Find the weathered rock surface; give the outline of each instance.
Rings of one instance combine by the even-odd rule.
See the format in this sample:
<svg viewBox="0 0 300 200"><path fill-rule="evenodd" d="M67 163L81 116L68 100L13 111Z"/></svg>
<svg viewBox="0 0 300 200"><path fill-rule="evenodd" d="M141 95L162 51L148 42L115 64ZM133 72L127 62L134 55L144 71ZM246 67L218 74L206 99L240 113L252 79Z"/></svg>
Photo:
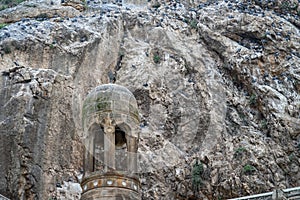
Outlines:
<svg viewBox="0 0 300 200"><path fill-rule="evenodd" d="M27 1L15 7L11 8L1 11L0 16L0 23L8 23L17 22L25 19L26 18L34 18L38 20L44 20L48 18L57 17L55 18L62 17L74 17L80 15L80 12L74 8L77 5L71 6L60 6L57 1L54 5L54 1L50 1L53 3L47 4L47 2L33 1L29 1L28 3ZM82 6L79 6L81 10L82 10ZM71 4L65 4L68 5L73 5Z"/></svg>
<svg viewBox="0 0 300 200"><path fill-rule="evenodd" d="M0 13L0 20L10 24L0 30L1 57L0 62L1 77L0 122L0 193L13 199L37 199L62 198L77 199L80 192L78 184L82 166L82 146L81 111L83 99L97 85L112 82L125 86L133 92L138 102L142 119L140 145L140 174L144 199L223 199L268 191L279 188L300 186L300 83L300 53L299 8L292 8L292 1L289 9L277 4L271 7L268 1L217 1L213 3L162 1L151 1L147 7L141 2L120 6L107 4L101 6L97 0L89 0L86 11L80 12L57 1L30 1ZM193 183L193 166L197 159L204 165L199 192ZM46 14L42 18L36 17L42 13ZM28 8L30 4L38 6Z"/></svg>

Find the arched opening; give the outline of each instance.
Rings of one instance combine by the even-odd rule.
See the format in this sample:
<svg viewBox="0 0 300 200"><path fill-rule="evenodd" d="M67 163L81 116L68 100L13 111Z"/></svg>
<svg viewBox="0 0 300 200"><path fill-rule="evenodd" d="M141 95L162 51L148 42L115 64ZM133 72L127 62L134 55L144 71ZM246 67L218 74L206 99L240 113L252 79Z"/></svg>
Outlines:
<svg viewBox="0 0 300 200"><path fill-rule="evenodd" d="M88 132L88 136L86 139L85 145L85 149L84 168L85 172L90 172L99 171L103 170L104 150L104 134L103 127L96 123L94 123L89 127Z"/></svg>
<svg viewBox="0 0 300 200"><path fill-rule="evenodd" d="M126 171L127 169L127 147L126 132L121 127L117 126L115 128L115 160L116 166L115 166L117 171Z"/></svg>
<svg viewBox="0 0 300 200"><path fill-rule="evenodd" d="M115 129L115 145L116 149L122 149L126 148L126 141L127 143L125 133L122 129L117 126Z"/></svg>

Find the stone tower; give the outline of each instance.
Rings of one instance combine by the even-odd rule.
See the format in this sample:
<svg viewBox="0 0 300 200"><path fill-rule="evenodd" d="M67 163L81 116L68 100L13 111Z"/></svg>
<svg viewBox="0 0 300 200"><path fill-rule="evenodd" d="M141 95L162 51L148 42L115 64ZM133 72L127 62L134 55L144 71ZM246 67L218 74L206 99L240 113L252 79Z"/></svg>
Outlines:
<svg viewBox="0 0 300 200"><path fill-rule="evenodd" d="M140 200L140 183L137 174L137 154L139 134L139 115L136 100L132 93L124 87L113 84L106 84L96 87L86 98L83 107L83 126L85 141L84 174L81 185L83 191L81 198L83 200L119 200L123 199Z"/></svg>

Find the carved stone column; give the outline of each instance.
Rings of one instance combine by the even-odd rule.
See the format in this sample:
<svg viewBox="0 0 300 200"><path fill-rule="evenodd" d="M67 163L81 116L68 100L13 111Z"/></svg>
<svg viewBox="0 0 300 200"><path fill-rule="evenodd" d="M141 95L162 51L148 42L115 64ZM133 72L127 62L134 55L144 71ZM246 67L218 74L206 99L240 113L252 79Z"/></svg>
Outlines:
<svg viewBox="0 0 300 200"><path fill-rule="evenodd" d="M126 138L127 140L128 155L127 159L128 169L129 173L136 173L137 171L137 152L138 144L136 138L134 138L129 136Z"/></svg>
<svg viewBox="0 0 300 200"><path fill-rule="evenodd" d="M104 148L105 150L104 155L104 159L105 171L107 172L111 170L115 170L115 128L112 124L112 120L108 118L108 119L105 120L104 129L105 134L104 139Z"/></svg>

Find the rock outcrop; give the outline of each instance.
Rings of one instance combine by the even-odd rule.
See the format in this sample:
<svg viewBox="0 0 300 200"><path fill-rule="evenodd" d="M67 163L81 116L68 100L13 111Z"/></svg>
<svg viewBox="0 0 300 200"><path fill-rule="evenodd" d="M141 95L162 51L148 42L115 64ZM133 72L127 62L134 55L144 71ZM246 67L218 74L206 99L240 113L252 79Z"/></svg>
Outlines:
<svg viewBox="0 0 300 200"><path fill-rule="evenodd" d="M90 90L98 85L111 82L125 86L134 94L138 102L142 120L139 151L140 155L140 174L144 199L224 199L286 188L300 186L300 172L300 53L299 7L296 1L288 1L284 4L276 1L217 1L209 2L171 1L131 2L123 5L103 4L96 0L86 0L86 10L81 12L69 6L62 6L59 1L40 1L25 2L16 7L0 11L0 22L8 24L0 30L1 57L0 62L1 78L0 109L0 194L13 199L77 199L80 192L78 185L82 171L83 151L81 117L83 100ZM201 165L195 165L197 159Z"/></svg>

